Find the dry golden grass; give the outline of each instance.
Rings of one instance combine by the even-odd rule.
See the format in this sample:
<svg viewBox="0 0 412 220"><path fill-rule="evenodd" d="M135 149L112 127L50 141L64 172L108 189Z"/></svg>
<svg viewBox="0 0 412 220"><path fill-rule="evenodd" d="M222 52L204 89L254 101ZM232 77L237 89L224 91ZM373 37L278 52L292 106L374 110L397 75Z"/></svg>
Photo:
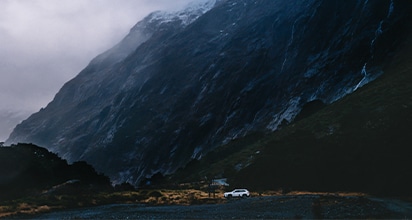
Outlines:
<svg viewBox="0 0 412 220"><path fill-rule="evenodd" d="M142 201L143 203L161 205L185 205L213 203L221 203L225 201L223 198L223 192L217 191L216 190L215 194L211 193L209 197L209 193L204 191L191 189L187 190L168 190L164 189L162 190L158 190L162 196L156 197L150 197Z"/></svg>
<svg viewBox="0 0 412 220"><path fill-rule="evenodd" d="M15 201L11 201L6 204L0 205L0 218L15 215L31 215L70 208L76 208L94 206L109 204L136 204L159 205L182 205L215 204L219 204L226 203L228 200L223 197L224 189L219 189L209 195L206 190L184 189L170 190L172 189L144 189L142 190L106 193L102 193L85 196L78 196L60 195L45 197L40 196L34 198L20 199ZM291 191L286 194L280 191L273 191L251 192L251 197L271 196L292 195L324 195L347 196L366 196L362 193L341 192L333 193L312 192L304 191Z"/></svg>
<svg viewBox="0 0 412 220"><path fill-rule="evenodd" d="M8 202L0 205L0 218L15 215L30 215L64 209L71 208L75 208L95 206L109 204L137 204L160 205L182 205L205 204L213 204L222 203L226 201L223 197L223 191L216 191L215 198L204 191L188 189L180 190L156 189L146 189L142 190L106 193L102 193L86 195L49 195L45 196L45 195L35 197L25 198Z"/></svg>
<svg viewBox="0 0 412 220"><path fill-rule="evenodd" d="M8 216L13 214L13 209L11 207L7 206L0 206L0 218Z"/></svg>
<svg viewBox="0 0 412 220"><path fill-rule="evenodd" d="M52 209L56 209L60 207L51 207L47 205L40 205L24 203L20 203L15 206L14 205L10 206L0 206L0 218L21 214L27 215L31 215L48 212L52 210Z"/></svg>

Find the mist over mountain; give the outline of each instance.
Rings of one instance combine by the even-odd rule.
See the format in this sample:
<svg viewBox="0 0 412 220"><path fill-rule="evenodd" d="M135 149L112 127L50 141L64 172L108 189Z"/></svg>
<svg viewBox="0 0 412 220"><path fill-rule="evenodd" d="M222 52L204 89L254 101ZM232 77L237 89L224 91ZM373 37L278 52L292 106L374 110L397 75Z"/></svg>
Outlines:
<svg viewBox="0 0 412 220"><path fill-rule="evenodd" d="M89 65L73 79L65 84L48 106L31 116L16 127L7 142L29 142L46 147L69 161L86 160L98 170L110 176L115 183L127 181L136 185L143 178L158 172L171 174L194 158L200 158L212 149L253 132L272 132L291 122L308 103L330 104L353 92L369 82L384 74L383 69L409 31L411 3L399 0L352 0L346 1L312 0L280 1L214 0L191 5L185 10L173 13L155 12L136 24L121 42L91 61Z"/></svg>
<svg viewBox="0 0 412 220"><path fill-rule="evenodd" d="M1 120L0 129L0 141L5 141L8 137L8 136L12 131L15 125L16 125L21 122L29 116L31 114L28 112L18 112L10 110L0 110L0 122Z"/></svg>

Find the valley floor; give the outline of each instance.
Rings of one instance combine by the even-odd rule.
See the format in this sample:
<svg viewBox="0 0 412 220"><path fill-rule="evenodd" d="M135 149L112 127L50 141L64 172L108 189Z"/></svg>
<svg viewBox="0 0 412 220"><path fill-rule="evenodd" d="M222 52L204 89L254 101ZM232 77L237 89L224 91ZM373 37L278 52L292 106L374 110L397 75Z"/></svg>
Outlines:
<svg viewBox="0 0 412 220"><path fill-rule="evenodd" d="M311 219L319 218L330 219L344 219L375 218L408 219L412 218L412 203L400 200L392 199L353 195L323 194L297 194L293 195L265 196L256 196L244 199L231 199L221 204L187 205L172 205L154 206L138 204L118 204L54 212L30 217L36 219L234 219L258 219L262 218L269 219L294 219L298 218Z"/></svg>

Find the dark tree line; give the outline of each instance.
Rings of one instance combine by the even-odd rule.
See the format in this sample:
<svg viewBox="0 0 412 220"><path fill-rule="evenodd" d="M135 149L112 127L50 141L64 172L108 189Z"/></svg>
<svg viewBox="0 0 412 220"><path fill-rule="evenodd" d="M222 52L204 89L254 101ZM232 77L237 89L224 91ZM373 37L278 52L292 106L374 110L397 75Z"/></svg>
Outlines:
<svg viewBox="0 0 412 220"><path fill-rule="evenodd" d="M69 165L66 160L61 159L58 155L50 152L46 149L32 144L19 144L10 146L4 146L0 147L0 198L5 199L9 199L42 193L49 191L57 186L61 186L70 185L71 190L79 190L79 192L108 190L112 189L110 179L102 174L97 173L93 167L85 162L76 162Z"/></svg>

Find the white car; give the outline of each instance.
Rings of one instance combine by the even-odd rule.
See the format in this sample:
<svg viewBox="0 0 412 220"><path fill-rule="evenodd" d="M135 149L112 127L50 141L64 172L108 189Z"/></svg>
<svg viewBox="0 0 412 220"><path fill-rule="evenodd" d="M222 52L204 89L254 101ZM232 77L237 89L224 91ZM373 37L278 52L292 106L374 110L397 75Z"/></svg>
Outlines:
<svg viewBox="0 0 412 220"><path fill-rule="evenodd" d="M244 198L245 197L249 197L250 195L249 191L246 189L236 189L230 192L225 192L224 195L225 198L240 197Z"/></svg>

